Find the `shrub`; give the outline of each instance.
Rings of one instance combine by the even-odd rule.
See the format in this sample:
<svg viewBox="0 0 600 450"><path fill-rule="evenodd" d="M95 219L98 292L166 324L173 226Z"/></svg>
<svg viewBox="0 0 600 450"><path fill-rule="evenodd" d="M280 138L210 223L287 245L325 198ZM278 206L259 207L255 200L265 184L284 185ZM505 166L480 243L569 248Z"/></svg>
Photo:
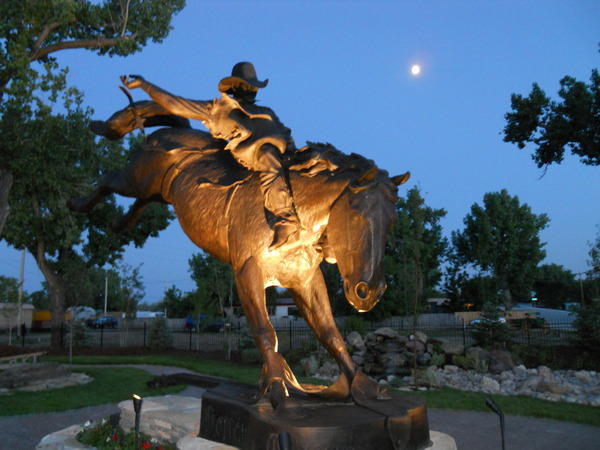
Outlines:
<svg viewBox="0 0 600 450"><path fill-rule="evenodd" d="M600 351L600 302L592 302L590 305L586 305L579 309L577 318L574 323L578 333L577 343L588 350L596 352Z"/></svg>
<svg viewBox="0 0 600 450"><path fill-rule="evenodd" d="M488 302L483 305L481 319L477 324L473 325L472 334L473 337L476 341L477 345L488 348L493 347L505 347L507 343L511 341L511 332L506 323L502 323L500 320L500 316L496 307L494 304Z"/></svg>
<svg viewBox="0 0 600 450"><path fill-rule="evenodd" d="M346 334L350 333L350 332L354 331L358 332L363 337L368 331L369 327L369 323L364 320L363 318L356 315L351 315L346 317L344 324L344 329Z"/></svg>
<svg viewBox="0 0 600 450"><path fill-rule="evenodd" d="M64 345L69 348L71 337L71 331L73 335L72 340L72 346L80 348L89 346L89 339L88 329L83 320L73 320L71 324L66 327L67 332L64 337Z"/></svg>
<svg viewBox="0 0 600 450"><path fill-rule="evenodd" d="M176 448L174 444L160 442L141 432L140 431L138 447L135 446L135 432L125 432L119 425L114 425L109 421L103 420L99 423L83 429L76 437L79 442L100 450L134 450L137 448L142 448L152 450L175 450Z"/></svg>
<svg viewBox="0 0 600 450"><path fill-rule="evenodd" d="M454 355L452 359L453 364L466 370L473 370L482 373L486 373L489 367L489 363L486 359L481 359L478 352L470 352L464 355Z"/></svg>
<svg viewBox="0 0 600 450"><path fill-rule="evenodd" d="M153 349L165 349L172 348L173 344L173 337L171 331L167 325L167 320L163 317L155 317L151 323L149 329L149 347Z"/></svg>
<svg viewBox="0 0 600 450"><path fill-rule="evenodd" d="M262 363L262 357L260 351L256 348L247 348L241 350L241 362L249 364Z"/></svg>

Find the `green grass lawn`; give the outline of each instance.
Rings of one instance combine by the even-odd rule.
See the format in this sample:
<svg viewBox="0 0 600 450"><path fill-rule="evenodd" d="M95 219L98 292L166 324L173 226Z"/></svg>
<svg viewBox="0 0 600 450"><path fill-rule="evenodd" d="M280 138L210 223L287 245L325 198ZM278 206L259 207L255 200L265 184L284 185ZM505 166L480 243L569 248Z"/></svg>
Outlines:
<svg viewBox="0 0 600 450"><path fill-rule="evenodd" d="M186 386L175 386L167 388L150 390L145 383L154 377L143 370L128 368L94 368L73 369L74 372L84 372L95 379L86 385L75 386L36 392L17 392L0 396L0 416L5 416L60 411L108 403L116 403L129 398L133 393L143 396L153 396L182 391Z"/></svg>
<svg viewBox="0 0 600 450"><path fill-rule="evenodd" d="M151 364L176 366L196 371L208 375L218 376L255 385L261 372L259 366L249 366L211 360L202 360L166 355L149 355L147 356L82 356L73 358L74 364ZM547 401L523 396L513 396L491 395L505 414L519 415L575 422L600 426L600 407ZM445 388L438 390L432 390L414 393L425 398L429 408L483 411L489 411L485 404L485 394L461 391L449 388ZM52 357L43 359L66 363L66 357ZM315 383L314 379L300 377L301 381ZM130 390L129 395L134 392Z"/></svg>

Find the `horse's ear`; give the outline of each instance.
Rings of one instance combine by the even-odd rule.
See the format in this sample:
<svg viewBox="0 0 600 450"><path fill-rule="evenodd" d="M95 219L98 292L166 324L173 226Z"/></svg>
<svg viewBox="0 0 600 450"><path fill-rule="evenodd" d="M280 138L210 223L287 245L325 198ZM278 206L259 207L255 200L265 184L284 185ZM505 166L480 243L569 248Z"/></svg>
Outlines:
<svg viewBox="0 0 600 450"><path fill-rule="evenodd" d="M372 167L358 179L357 178L356 184L361 184L367 182L373 181L378 173L378 169L376 167Z"/></svg>
<svg viewBox="0 0 600 450"><path fill-rule="evenodd" d="M404 173L404 174L392 177L391 180L396 186L403 184L408 181L411 175L410 172L409 172Z"/></svg>

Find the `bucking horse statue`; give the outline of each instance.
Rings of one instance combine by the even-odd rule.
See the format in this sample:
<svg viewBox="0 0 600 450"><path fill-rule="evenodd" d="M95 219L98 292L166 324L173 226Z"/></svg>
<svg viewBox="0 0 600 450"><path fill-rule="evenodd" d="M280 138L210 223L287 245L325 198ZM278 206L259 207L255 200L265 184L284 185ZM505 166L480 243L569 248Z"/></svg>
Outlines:
<svg viewBox="0 0 600 450"><path fill-rule="evenodd" d="M252 334L263 361L258 395L268 398L274 409L284 405L291 389L329 400L353 400L358 403L387 398L387 391L360 371L352 359L334 320L320 263L324 260L338 265L346 298L357 311L364 312L371 310L381 298L386 288L383 265L386 236L396 217L397 186L405 182L410 174L391 177L369 160L357 154L346 155L328 144L310 144L294 153L286 163L288 178L301 226L299 238L290 244L274 249L268 248L274 236L261 198L258 174L242 167L225 148L227 142L202 131L191 129L185 119L160 114L160 107L155 115L145 114L146 125L170 125L147 136L140 150L132 154L128 166L121 172L109 172L90 196L70 200L69 207L85 213L105 196L115 193L137 199L116 228L132 227L145 206L151 202L163 202L172 205L185 233L200 248L232 266L238 294ZM265 298L265 288L275 285L289 289L299 310L319 341L339 364L341 375L335 383L328 387L299 383L283 356L278 351L277 335L270 321ZM148 112L148 101L130 104L129 110L134 116L140 103ZM135 129L135 123L125 131Z"/></svg>

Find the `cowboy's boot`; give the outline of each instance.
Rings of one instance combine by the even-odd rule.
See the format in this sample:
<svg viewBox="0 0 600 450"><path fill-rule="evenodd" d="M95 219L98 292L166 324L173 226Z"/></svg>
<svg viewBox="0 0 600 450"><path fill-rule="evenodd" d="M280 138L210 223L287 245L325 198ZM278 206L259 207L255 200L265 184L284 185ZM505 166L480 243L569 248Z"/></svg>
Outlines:
<svg viewBox="0 0 600 450"><path fill-rule="evenodd" d="M278 217L276 221L273 226L274 232L274 238L272 242L269 247L270 251L276 249L286 244L293 237L297 237L299 230L298 222L294 220L289 220L289 218L282 217Z"/></svg>

